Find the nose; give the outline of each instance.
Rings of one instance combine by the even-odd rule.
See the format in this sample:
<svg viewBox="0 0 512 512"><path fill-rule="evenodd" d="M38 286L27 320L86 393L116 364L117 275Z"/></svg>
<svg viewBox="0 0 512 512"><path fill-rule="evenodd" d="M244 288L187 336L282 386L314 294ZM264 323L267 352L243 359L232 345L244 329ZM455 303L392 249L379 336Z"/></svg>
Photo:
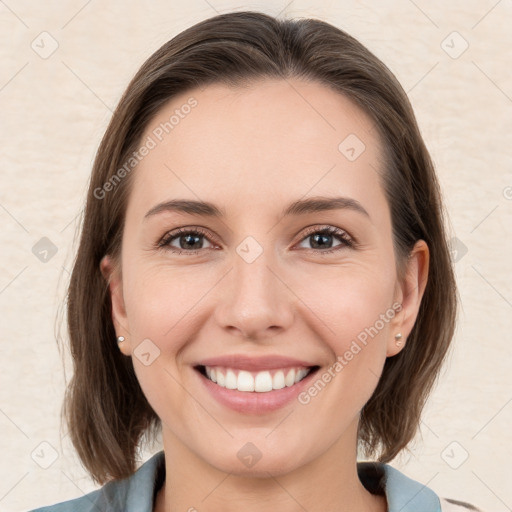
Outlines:
<svg viewBox="0 0 512 512"><path fill-rule="evenodd" d="M254 261L250 262L242 257L238 253L234 253L233 266L230 272L224 278L219 290L218 303L215 312L215 317L218 325L223 329L229 331L231 335L236 335L256 341L273 337L290 326L293 320L293 302L295 297L279 273L269 250L264 250Z"/></svg>

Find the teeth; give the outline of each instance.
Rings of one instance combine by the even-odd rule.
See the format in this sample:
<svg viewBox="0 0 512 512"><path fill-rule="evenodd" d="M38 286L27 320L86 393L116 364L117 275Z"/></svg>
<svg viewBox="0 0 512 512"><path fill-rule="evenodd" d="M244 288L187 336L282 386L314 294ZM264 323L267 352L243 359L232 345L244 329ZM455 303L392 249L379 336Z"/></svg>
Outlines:
<svg viewBox="0 0 512 512"><path fill-rule="evenodd" d="M295 382L295 371L296 370L292 369L291 370L290 369L286 375L285 379L285 383L287 387L288 387L292 386Z"/></svg>
<svg viewBox="0 0 512 512"><path fill-rule="evenodd" d="M310 368L292 368L287 370L267 371L262 371L254 373L242 370L237 371L233 369L216 367L205 367L205 371L208 378L222 387L245 392L268 392L292 386L299 382L309 374Z"/></svg>
<svg viewBox="0 0 512 512"><path fill-rule="evenodd" d="M297 383L305 377L309 372L309 370L304 368L298 371L295 377L295 381L293 382Z"/></svg>
<svg viewBox="0 0 512 512"><path fill-rule="evenodd" d="M267 392L273 390L273 380L268 370L263 372L259 372L254 380L255 384L254 385L255 390L259 392Z"/></svg>
<svg viewBox="0 0 512 512"><path fill-rule="evenodd" d="M238 375L237 388L239 391L243 391L250 392L255 391L255 380L249 372L245 371L240 371Z"/></svg>
<svg viewBox="0 0 512 512"><path fill-rule="evenodd" d="M281 389L285 387L285 381L284 372L280 370L273 377L272 385L273 389Z"/></svg>
<svg viewBox="0 0 512 512"><path fill-rule="evenodd" d="M237 389L237 378L236 374L231 370L226 371L225 383L225 387L228 389Z"/></svg>
<svg viewBox="0 0 512 512"><path fill-rule="evenodd" d="M225 374L220 371L217 370L216 373L217 380L217 384L222 387L225 387Z"/></svg>

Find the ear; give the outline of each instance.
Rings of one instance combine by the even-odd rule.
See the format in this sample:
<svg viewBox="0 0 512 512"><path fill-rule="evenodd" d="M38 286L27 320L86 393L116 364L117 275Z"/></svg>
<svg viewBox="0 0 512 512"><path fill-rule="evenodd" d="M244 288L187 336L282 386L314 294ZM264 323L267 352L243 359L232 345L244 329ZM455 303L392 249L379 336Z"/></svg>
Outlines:
<svg viewBox="0 0 512 512"><path fill-rule="evenodd" d="M131 355L131 349L129 339L129 333L127 327L128 323L124 301L121 273L118 265L115 265L112 259L109 255L105 255L100 262L100 269L103 276L106 280L108 284L112 307L112 319L116 332L116 336L124 336L125 341L118 345L122 353L127 356ZM113 344L117 340L112 340Z"/></svg>
<svg viewBox="0 0 512 512"><path fill-rule="evenodd" d="M396 301L402 304L402 308L392 321L391 326L390 338L388 341L387 352L387 356L394 356L402 350L406 343L407 338L410 334L414 326L419 310L428 279L429 261L429 251L428 246L424 240L418 240L411 251L407 260L404 278L397 286ZM402 335L401 344L397 344L394 336L399 333Z"/></svg>

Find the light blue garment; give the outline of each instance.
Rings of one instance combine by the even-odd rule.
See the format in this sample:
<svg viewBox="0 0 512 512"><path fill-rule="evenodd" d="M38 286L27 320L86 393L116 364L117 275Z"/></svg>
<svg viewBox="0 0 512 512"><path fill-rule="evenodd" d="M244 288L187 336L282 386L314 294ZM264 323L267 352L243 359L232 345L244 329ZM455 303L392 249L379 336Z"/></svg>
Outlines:
<svg viewBox="0 0 512 512"><path fill-rule="evenodd" d="M37 509L30 512L153 512L153 502L155 494L163 481L165 473L165 465L164 452L160 451L143 464L132 476L122 480L109 482L99 489L81 497L54 505ZM388 502L388 512L441 512L440 499L431 489L422 484L407 477L396 469L386 464L374 463L358 463L358 474L364 486L369 489L377 483L371 473L377 473L380 483L379 487L383 488ZM372 472L372 468L377 470Z"/></svg>

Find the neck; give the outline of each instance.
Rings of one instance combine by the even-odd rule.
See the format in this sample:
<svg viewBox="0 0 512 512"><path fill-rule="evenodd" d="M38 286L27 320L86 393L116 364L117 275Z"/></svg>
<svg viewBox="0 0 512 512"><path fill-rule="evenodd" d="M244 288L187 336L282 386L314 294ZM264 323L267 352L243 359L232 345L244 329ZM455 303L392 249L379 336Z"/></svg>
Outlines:
<svg viewBox="0 0 512 512"><path fill-rule="evenodd" d="M234 512L242 509L246 512L259 512L263 510L278 510L282 512L319 512L327 510L335 510L341 512L387 512L386 497L373 495L362 485L357 474L356 450L346 450L346 443L341 439L319 457L287 473L267 472L249 476L222 472L196 456L174 438L164 435L164 443L166 471L166 479L157 496L154 512L176 512L180 511L195 512Z"/></svg>

